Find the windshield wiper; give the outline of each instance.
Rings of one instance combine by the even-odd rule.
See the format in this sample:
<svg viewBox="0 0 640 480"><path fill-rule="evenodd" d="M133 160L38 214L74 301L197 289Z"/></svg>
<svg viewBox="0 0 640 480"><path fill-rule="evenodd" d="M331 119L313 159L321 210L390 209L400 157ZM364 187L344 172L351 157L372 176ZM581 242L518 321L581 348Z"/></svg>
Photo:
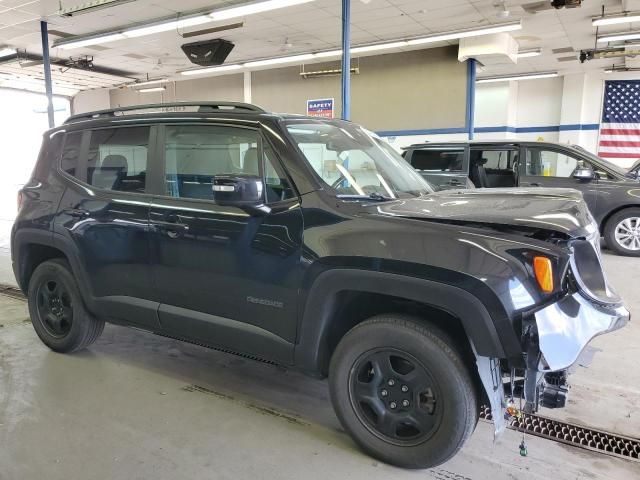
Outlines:
<svg viewBox="0 0 640 480"><path fill-rule="evenodd" d="M390 197L377 193L372 193L368 195L337 195L337 198L344 200L366 200L381 201L379 202L386 201L391 201L396 199L391 197Z"/></svg>

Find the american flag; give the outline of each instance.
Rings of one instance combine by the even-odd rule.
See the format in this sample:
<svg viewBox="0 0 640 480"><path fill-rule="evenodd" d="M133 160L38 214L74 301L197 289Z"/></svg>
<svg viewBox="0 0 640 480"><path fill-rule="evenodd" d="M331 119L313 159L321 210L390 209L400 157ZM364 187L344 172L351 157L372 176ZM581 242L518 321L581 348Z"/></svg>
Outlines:
<svg viewBox="0 0 640 480"><path fill-rule="evenodd" d="M640 159L640 81L632 80L630 81L606 81L602 121L600 128L599 156L612 159Z"/></svg>

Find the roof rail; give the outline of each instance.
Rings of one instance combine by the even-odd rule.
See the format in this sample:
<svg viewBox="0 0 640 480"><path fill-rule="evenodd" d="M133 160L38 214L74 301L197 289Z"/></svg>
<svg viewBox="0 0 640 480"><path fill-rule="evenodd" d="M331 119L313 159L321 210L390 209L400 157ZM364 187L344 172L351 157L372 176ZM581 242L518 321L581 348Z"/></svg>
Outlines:
<svg viewBox="0 0 640 480"><path fill-rule="evenodd" d="M84 113L70 116L64 123L67 124L106 117L116 117L131 112L139 111L146 114L148 110L159 110L163 112L180 112L182 108L193 107L197 107L197 112L235 111L264 113L263 109L257 106L251 104L238 102L227 102L222 101L218 102L180 102L157 104L149 104L114 108Z"/></svg>

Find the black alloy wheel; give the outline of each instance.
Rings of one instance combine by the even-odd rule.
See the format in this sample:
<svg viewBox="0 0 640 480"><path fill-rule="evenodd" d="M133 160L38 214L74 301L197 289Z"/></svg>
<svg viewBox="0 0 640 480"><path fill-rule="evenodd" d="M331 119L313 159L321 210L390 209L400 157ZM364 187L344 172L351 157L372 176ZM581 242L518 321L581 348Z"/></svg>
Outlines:
<svg viewBox="0 0 640 480"><path fill-rule="evenodd" d="M55 279L51 278L43 278L37 289L37 311L41 324L50 335L57 338L61 338L67 335L71 330L73 319L73 307L70 293L62 283Z"/></svg>
<svg viewBox="0 0 640 480"><path fill-rule="evenodd" d="M429 439L440 425L442 417L442 409L439 404L439 388L429 371L412 355L396 349L377 349L364 353L355 364L351 372L349 381L350 387L349 391L353 408L360 420L378 437L388 442L401 446L417 445Z"/></svg>

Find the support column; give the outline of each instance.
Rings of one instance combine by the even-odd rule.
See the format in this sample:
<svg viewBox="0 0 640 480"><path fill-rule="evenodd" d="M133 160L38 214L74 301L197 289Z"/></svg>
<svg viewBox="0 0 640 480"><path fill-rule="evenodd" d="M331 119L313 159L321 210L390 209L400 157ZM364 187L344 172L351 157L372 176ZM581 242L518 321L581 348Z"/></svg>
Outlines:
<svg viewBox="0 0 640 480"><path fill-rule="evenodd" d="M350 69L351 60L350 49L350 0L342 0L342 62L341 85L341 99L342 103L341 118L345 120L350 120Z"/></svg>
<svg viewBox="0 0 640 480"><path fill-rule="evenodd" d="M50 56L48 34L48 24L44 21L40 21L41 33L41 37L43 57L43 63L45 82L45 88L47 99L47 111L49 128L53 128L55 125L54 117L52 85Z"/></svg>
<svg viewBox="0 0 640 480"><path fill-rule="evenodd" d="M244 103L252 103L252 80L251 71L248 70L244 72L243 79Z"/></svg>
<svg viewBox="0 0 640 480"><path fill-rule="evenodd" d="M472 58L467 61L467 97L466 120L466 127L469 140L474 140L475 118L476 85L477 65L475 59Z"/></svg>

